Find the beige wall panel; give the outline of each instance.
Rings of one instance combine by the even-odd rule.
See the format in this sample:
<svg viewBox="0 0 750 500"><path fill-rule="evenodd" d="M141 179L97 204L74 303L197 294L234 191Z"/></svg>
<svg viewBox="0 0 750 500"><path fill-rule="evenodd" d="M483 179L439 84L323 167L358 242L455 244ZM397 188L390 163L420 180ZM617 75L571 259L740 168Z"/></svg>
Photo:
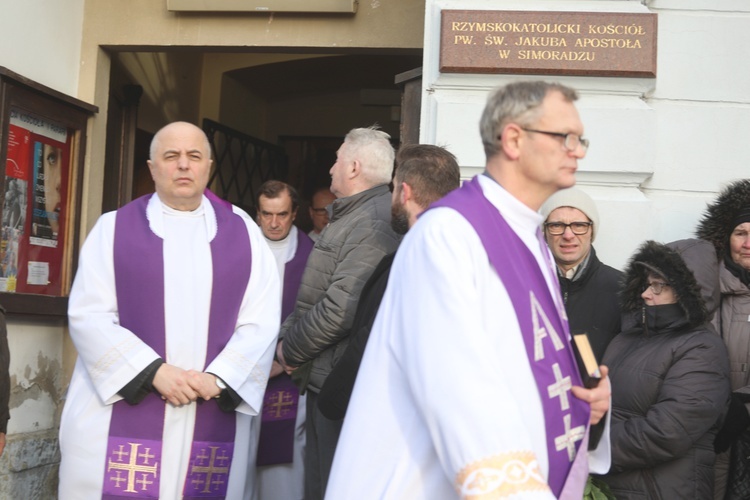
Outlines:
<svg viewBox="0 0 750 500"><path fill-rule="evenodd" d="M84 24L84 46L91 44L115 46L192 46L247 47L261 46L276 47L372 47L417 48L422 46L423 30L424 0L361 0L357 13L352 15L318 15L266 13L180 13L167 11L165 0L133 0L126 2L115 0L87 1Z"/></svg>

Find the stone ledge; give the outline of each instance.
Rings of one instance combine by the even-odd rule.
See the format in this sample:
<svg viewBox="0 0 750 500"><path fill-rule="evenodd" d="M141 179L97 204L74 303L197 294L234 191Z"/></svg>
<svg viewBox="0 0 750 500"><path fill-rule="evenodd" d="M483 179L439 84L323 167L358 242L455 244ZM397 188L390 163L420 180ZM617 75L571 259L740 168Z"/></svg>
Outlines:
<svg viewBox="0 0 750 500"><path fill-rule="evenodd" d="M4 474L0 473L0 498L7 499L53 499L57 498L58 479L58 464L51 464L15 473Z"/></svg>
<svg viewBox="0 0 750 500"><path fill-rule="evenodd" d="M57 428L51 430L8 436L5 450L0 461L0 475L10 472L21 472L31 469L54 464L56 467L60 460L60 453Z"/></svg>

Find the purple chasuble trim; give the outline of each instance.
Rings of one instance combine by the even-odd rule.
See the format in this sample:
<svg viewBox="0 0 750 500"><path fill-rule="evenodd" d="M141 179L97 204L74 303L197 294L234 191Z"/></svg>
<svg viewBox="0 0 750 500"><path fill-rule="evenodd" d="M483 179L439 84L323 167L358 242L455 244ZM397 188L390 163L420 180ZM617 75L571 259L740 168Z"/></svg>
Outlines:
<svg viewBox="0 0 750 500"><path fill-rule="evenodd" d="M115 227L114 248L115 281L120 324L131 331L166 360L165 339L163 241L151 231L146 213L151 194L136 200L118 210ZM157 393L151 393L139 405L129 405L124 400L113 404L102 498L158 498L164 416L166 404ZM247 229L241 218L233 213L229 204L210 200L216 215L217 233L210 244L213 270L213 280L205 367L222 351L233 334L242 300L250 277L251 251ZM197 400L196 405L196 422L183 498L225 498L233 448L236 414L222 412L214 401Z"/></svg>
<svg viewBox="0 0 750 500"><path fill-rule="evenodd" d="M292 463L294 456L294 444L296 420L299 402L299 390L289 375L283 373L269 380L264 397L261 419L261 424L256 465L263 466L287 463Z"/></svg>
<svg viewBox="0 0 750 500"><path fill-rule="evenodd" d="M218 203L223 205L231 211L232 209L232 204L228 201L220 197L211 191L210 189L206 188L204 194L211 202L215 202L214 204Z"/></svg>
<svg viewBox="0 0 750 500"><path fill-rule="evenodd" d="M282 298L281 323L293 312L297 296L303 273L305 269L307 261L314 245L314 243L310 237L302 231L298 230L297 247L294 257L285 264Z"/></svg>
<svg viewBox="0 0 750 500"><path fill-rule="evenodd" d="M299 400L299 390L288 375L284 373L269 380L264 396L256 466L262 466L293 462L295 429ZM294 257L285 265L282 298L282 322L293 312L302 276L315 242L307 235L298 229L297 248Z"/></svg>
<svg viewBox="0 0 750 500"><path fill-rule="evenodd" d="M490 263L497 273L509 296L516 312L530 364L544 412L549 470L548 483L555 496L560 497L576 456L580 455L586 465L586 454L577 453L587 434L589 417L588 404L574 397L569 389L573 385L582 385L569 342L569 330L567 320L550 293L546 280L533 255L510 227L496 207L485 196L476 177L431 206L452 208L460 213L475 229L488 255ZM580 459L576 471L580 470ZM582 494L584 484L579 487Z"/></svg>

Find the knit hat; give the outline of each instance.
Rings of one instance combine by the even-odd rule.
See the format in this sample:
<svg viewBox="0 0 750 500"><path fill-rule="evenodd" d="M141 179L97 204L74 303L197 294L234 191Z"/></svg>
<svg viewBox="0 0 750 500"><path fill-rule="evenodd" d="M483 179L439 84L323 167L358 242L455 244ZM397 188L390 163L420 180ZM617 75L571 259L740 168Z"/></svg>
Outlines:
<svg viewBox="0 0 750 500"><path fill-rule="evenodd" d="M540 209L540 213L544 218L545 223L551 212L561 207L569 207L577 209L584 213L590 219L593 224L592 229L592 243L595 238L599 225L599 215L594 201L590 196L580 189L573 187L560 190L547 199Z"/></svg>

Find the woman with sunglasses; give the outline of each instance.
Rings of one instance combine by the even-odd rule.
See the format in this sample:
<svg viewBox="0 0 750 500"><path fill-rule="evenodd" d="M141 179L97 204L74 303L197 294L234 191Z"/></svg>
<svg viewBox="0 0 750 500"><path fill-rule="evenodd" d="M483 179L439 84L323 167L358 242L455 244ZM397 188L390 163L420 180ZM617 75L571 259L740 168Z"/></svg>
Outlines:
<svg viewBox="0 0 750 500"><path fill-rule="evenodd" d="M607 365L612 386L611 425L612 467L604 479L618 500L637 499L712 499L714 488L713 466L715 458L713 443L730 396L728 359L725 346L709 324L718 296L718 275L710 244L700 240L683 240L669 246L650 241L643 244L632 258L625 272L622 295L623 311L623 331L612 340L604 356L603 364Z"/></svg>

